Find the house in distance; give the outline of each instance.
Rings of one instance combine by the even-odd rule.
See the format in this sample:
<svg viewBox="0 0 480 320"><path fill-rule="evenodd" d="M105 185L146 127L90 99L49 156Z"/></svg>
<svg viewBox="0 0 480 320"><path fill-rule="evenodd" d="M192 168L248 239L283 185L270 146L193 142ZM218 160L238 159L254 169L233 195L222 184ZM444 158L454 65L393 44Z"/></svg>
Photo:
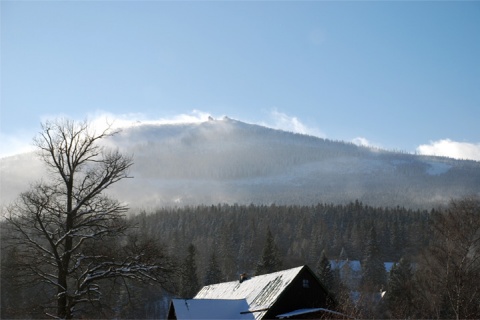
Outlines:
<svg viewBox="0 0 480 320"><path fill-rule="evenodd" d="M295 268L249 278L246 274L242 275L239 280L209 285L202 288L193 299L173 299L170 304L168 315L168 319L176 319L180 320L189 319L280 319L284 318L295 319L344 318L342 314L335 312L336 303L334 299L308 266L301 266Z"/></svg>

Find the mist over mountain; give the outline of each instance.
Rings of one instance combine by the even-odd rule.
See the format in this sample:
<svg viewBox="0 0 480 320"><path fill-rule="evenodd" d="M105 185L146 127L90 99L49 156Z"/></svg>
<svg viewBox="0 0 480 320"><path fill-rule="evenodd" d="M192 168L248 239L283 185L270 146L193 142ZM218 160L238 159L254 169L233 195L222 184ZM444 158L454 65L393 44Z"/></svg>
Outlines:
<svg viewBox="0 0 480 320"><path fill-rule="evenodd" d="M138 124L125 129L107 141L108 145L118 147L123 152L133 155L135 161L130 174L135 178L125 180L117 184L109 191L112 195L134 207L176 206L225 203L232 204L287 204L346 203L357 199L369 205L388 206L404 206L408 208L430 208L447 202L453 198L480 193L480 162L392 152L277 130L225 118L198 123L161 125ZM45 173L38 159L31 153L0 159L2 206L11 201L32 182L41 178Z"/></svg>

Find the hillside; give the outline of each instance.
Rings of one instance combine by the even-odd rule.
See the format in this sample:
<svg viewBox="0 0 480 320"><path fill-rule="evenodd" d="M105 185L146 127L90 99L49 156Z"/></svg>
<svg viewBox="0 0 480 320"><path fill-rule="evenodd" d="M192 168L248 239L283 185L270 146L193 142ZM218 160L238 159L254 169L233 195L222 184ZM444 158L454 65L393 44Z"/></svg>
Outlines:
<svg viewBox="0 0 480 320"><path fill-rule="evenodd" d="M135 163L131 171L134 179L123 181L110 190L117 198L129 202L132 207L145 207L228 203L251 204L289 204L346 203L358 199L370 205L383 206L403 206L411 208L429 208L463 195L477 193L480 188L480 162L397 153L357 146L352 144L281 131L224 118L200 123L168 125L147 125L141 124L125 129L107 143L119 147L122 151L133 155ZM10 201L32 181L38 179L42 174L39 164L31 153L0 159L2 203Z"/></svg>

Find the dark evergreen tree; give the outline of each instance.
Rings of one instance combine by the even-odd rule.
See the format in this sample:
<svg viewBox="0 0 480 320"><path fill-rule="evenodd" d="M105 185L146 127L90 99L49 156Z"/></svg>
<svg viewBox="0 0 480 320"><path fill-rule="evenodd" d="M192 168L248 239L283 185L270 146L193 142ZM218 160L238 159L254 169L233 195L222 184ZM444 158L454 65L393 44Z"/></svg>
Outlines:
<svg viewBox="0 0 480 320"><path fill-rule="evenodd" d="M236 238L236 230L238 227L233 220L224 220L223 223L220 239L219 251L220 255L220 264L224 272L224 274L227 279L231 279L236 277L238 273L238 262L237 258L236 250L239 244Z"/></svg>
<svg viewBox="0 0 480 320"><path fill-rule="evenodd" d="M281 270L282 266L282 262L280 256L279 251L277 247L273 235L268 227L267 232L266 240L265 244L260 262L257 264L256 273L258 275L270 273Z"/></svg>
<svg viewBox="0 0 480 320"><path fill-rule="evenodd" d="M412 270L410 261L406 259L402 258L399 263L395 264L390 272L387 291L385 297L388 309L392 318L400 319L411 318L413 314L414 299L417 291L414 284L414 275Z"/></svg>
<svg viewBox="0 0 480 320"><path fill-rule="evenodd" d="M207 285L218 283L223 281L223 276L217 260L215 252L213 251L207 268L207 272L206 272L204 284Z"/></svg>
<svg viewBox="0 0 480 320"><path fill-rule="evenodd" d="M43 313L43 308L39 308L38 304L38 292L45 294L44 287L40 282L36 281L35 292L31 291L32 286L25 287L25 282L34 282L33 278L28 276L28 273L25 273L25 267L19 252L13 247L8 248L3 248L0 253L2 258L1 263L0 281L1 285L0 289L1 293L1 313L0 319L28 318L40 318L45 315Z"/></svg>
<svg viewBox="0 0 480 320"><path fill-rule="evenodd" d="M373 225L370 230L370 234L362 264L362 276L360 290L361 292L358 304L362 309L362 316L366 318L385 318L385 309L383 301L381 298L386 287L386 273L379 244L377 238L377 234Z"/></svg>
<svg viewBox="0 0 480 320"><path fill-rule="evenodd" d="M193 298L200 288L197 274L196 255L196 247L191 243L188 247L187 255L183 263L182 270L180 289L180 293L181 297L186 299Z"/></svg>
<svg viewBox="0 0 480 320"><path fill-rule="evenodd" d="M326 288L330 291L335 291L335 276L333 271L332 270L330 262L327 257L324 250L323 250L321 254L320 258L317 263L316 270L317 275L319 279Z"/></svg>
<svg viewBox="0 0 480 320"><path fill-rule="evenodd" d="M370 231L370 237L366 248L365 257L362 263L362 287L363 291L376 292L380 291L382 288L386 288L386 272L379 245L377 239L377 235L374 227L372 227Z"/></svg>

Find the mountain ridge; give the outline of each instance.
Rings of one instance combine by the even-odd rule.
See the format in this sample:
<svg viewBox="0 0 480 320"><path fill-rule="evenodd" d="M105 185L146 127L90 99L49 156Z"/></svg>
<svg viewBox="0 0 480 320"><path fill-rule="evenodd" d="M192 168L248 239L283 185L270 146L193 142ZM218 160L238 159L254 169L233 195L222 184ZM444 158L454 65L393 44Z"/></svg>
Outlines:
<svg viewBox="0 0 480 320"><path fill-rule="evenodd" d="M444 204L451 199L476 193L480 190L480 162L394 152L269 128L243 122L225 117L220 120L210 119L206 122L178 124L139 124L125 129L105 142L110 146L118 147L121 151L134 156L134 163L131 172L135 179L121 182L109 190L111 194L134 207L177 206L186 205L227 203L250 204L291 204L346 203L357 199L371 205L425 208ZM16 161L0 160L3 190L22 191L17 181L23 181L18 169L28 163L24 155L18 155ZM38 169L38 165L29 165Z"/></svg>

